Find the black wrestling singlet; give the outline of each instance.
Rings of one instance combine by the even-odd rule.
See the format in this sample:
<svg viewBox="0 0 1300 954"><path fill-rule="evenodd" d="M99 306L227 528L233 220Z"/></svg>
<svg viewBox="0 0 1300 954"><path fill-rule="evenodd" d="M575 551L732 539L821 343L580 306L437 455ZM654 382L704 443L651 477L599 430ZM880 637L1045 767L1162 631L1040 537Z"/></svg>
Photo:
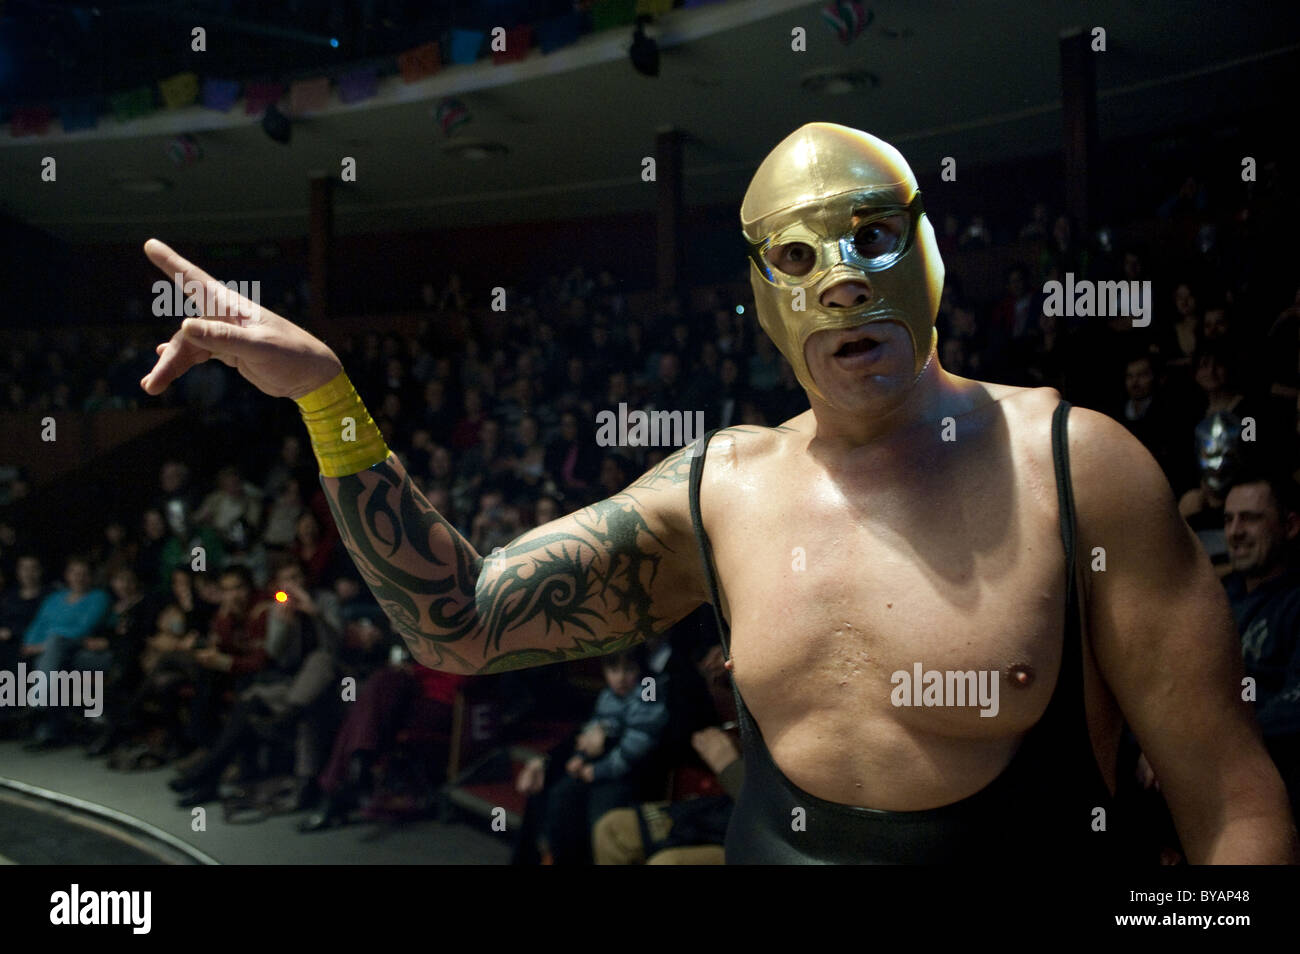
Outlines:
<svg viewBox="0 0 1300 954"><path fill-rule="evenodd" d="M1053 450L1067 578L1064 648L1057 682L1043 718L1028 731L1008 767L984 789L955 803L929 810L900 812L869 809L826 801L800 790L777 767L732 678L741 730L744 781L730 820L725 843L726 863L880 863L1018 864L1030 861L1055 863L1112 862L1126 854L1112 798L1098 768L1086 725L1080 619L1074 572L1074 506L1067 456L1066 425L1069 404L1062 400L1055 411L1052 428ZM711 548L700 517L699 493L710 430L692 461L690 479L691 515L726 656L730 659L729 628L722 618ZM1098 809L1104 811L1105 830L1098 830ZM796 830L797 809L802 809L802 830Z"/></svg>

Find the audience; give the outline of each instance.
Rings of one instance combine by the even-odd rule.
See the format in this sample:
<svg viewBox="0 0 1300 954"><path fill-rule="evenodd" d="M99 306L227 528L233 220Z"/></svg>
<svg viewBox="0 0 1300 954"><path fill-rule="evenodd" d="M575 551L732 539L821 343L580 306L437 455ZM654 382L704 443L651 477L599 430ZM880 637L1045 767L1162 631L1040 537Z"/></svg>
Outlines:
<svg viewBox="0 0 1300 954"><path fill-rule="evenodd" d="M125 768L177 761L184 802L212 799L225 770L260 745L290 754L303 807L322 791L325 802L301 827L308 832L340 824L365 799L374 767L405 733L435 741L441 761L465 679L385 660L396 640L341 544L300 425L275 418L244 448L257 417L245 408L247 390L211 361L208 379L156 400L204 422L228 414L222 455L152 461L158 482L136 510L116 510L68 552L48 552L27 506L34 489L25 473L0 474L0 644L0 668L98 669L114 688L90 754L118 753ZM1300 526L1285 478L1295 477L1300 366L1300 282L1295 274L1263 276L1247 265L1273 234L1232 227L1263 200L1240 183L1178 172L1145 227L1085 233L1049 201L1035 198L1004 219L992 210L932 212L948 271L938 320L940 356L952 372L1003 383L1056 387L1068 400L1115 416L1146 446L1169 478L1183 515L1221 571L1239 627L1265 736L1295 799L1300 751L1297 694L1297 582L1284 553ZM617 408L704 411L707 427L778 423L808 407L791 369L754 322L752 300L723 286L639 307L607 270L595 276L579 265L531 288L512 289L509 313L490 312L486 290L454 274L419 290L424 323L412 334L365 332L337 341L337 349L394 451L433 504L484 556L531 529L621 489L670 448L596 446L595 414ZM701 646L677 634L644 656L611 656L592 722L548 766L528 762L518 785L539 798L528 817L533 845L542 841L552 861L664 862L685 845L719 844L696 836L725 815L726 800L675 809L642 783L701 759L724 777L726 741L689 684ZM76 409L99 415L143 405L137 383L152 354L152 339L121 341L94 331L7 344L0 354L0 397L8 411ZM1153 322L1042 315L1044 281L1151 281L1155 303ZM35 749L69 742L77 725L59 712L41 710L27 732ZM48 593L37 554L66 562L65 587ZM975 295L975 260L1003 282ZM449 350L429 329L464 330L464 340ZM658 679L659 702L642 701L641 676ZM346 677L360 687L354 701L340 702L337 684ZM277 603L267 583L289 595Z"/></svg>

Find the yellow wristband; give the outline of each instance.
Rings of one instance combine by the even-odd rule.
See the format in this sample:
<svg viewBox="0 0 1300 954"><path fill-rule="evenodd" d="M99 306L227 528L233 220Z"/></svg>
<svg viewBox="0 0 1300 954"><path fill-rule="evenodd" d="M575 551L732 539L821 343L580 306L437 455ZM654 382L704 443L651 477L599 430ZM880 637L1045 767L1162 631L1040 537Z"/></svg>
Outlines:
<svg viewBox="0 0 1300 954"><path fill-rule="evenodd" d="M309 434L322 474L327 477L340 477L358 473L386 459L390 453L380 432L344 370L331 381L296 400Z"/></svg>

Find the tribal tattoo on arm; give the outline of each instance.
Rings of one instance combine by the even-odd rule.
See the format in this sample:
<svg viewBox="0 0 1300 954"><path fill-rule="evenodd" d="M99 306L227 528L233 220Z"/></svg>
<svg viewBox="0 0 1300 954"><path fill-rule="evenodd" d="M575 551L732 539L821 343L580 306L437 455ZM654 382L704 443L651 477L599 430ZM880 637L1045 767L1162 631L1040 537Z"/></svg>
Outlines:
<svg viewBox="0 0 1300 954"><path fill-rule="evenodd" d="M622 492L530 532L484 558L428 502L394 455L358 475L321 479L342 540L375 597L417 660L433 669L481 675L618 651L670 626L701 601L690 599L694 554L690 546L667 544L666 524L657 512L667 495L680 495L683 508L690 464L686 448L666 458Z"/></svg>

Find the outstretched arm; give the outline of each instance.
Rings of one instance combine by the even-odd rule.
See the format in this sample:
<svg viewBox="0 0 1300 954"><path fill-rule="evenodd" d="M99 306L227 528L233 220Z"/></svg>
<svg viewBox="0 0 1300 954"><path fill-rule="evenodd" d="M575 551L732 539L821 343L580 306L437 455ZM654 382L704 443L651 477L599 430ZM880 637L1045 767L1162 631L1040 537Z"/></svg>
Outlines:
<svg viewBox="0 0 1300 954"><path fill-rule="evenodd" d="M283 318L216 285L223 317L187 318L171 341L158 347L159 363L140 383L148 393L157 394L190 367L213 356L230 365L266 394L298 399L323 468L322 484L349 554L416 659L431 668L466 674L504 671L615 651L670 627L706 598L689 522L687 495L689 460L684 449L666 459L621 493L529 532L485 559L433 508L386 448L345 378L340 361L325 344ZM164 271L206 288L214 280L160 242L150 240L144 251Z"/></svg>
<svg viewBox="0 0 1300 954"><path fill-rule="evenodd" d="M494 553L483 557L426 500L394 455L356 475L321 479L345 544L377 599L417 660L434 669L464 673L500 672L616 651L671 626L705 599L695 573L694 550L685 513L689 461L684 450L667 459L621 493L528 532Z"/></svg>

